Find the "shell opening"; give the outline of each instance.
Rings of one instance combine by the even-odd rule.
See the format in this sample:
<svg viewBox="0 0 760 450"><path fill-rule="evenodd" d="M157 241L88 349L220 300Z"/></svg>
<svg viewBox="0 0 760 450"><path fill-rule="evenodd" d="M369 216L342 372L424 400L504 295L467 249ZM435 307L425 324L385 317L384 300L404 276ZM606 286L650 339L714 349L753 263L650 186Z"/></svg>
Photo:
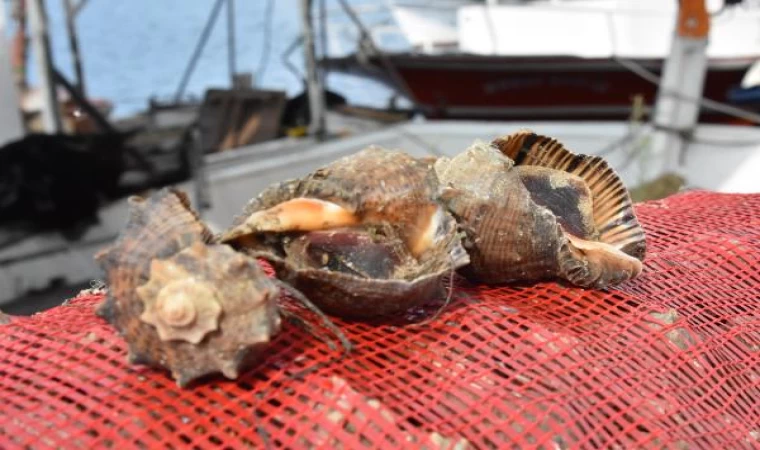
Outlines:
<svg viewBox="0 0 760 450"><path fill-rule="evenodd" d="M299 267L304 268L308 267L343 273L363 278L388 279L392 277L398 266L402 265L404 260L401 241L385 236L386 230L370 228L346 228L306 233L287 243L284 248L286 255Z"/></svg>

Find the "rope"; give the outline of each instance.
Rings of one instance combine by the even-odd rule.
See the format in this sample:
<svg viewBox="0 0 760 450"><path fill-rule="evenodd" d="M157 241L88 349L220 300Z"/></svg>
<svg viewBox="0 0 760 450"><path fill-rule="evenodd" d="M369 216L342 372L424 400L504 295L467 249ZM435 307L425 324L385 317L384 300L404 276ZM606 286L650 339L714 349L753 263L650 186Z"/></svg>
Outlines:
<svg viewBox="0 0 760 450"><path fill-rule="evenodd" d="M292 286L276 278L269 279L281 289L286 292L308 310L317 316L322 322L323 326L330 330L342 345L345 354L351 353L352 348L352 344L341 330L315 305L302 293Z"/></svg>
<svg viewBox="0 0 760 450"><path fill-rule="evenodd" d="M434 322L440 315L448 306L452 299L454 290L454 286L455 268L453 260L451 260L450 270L448 283L447 290L447 294L445 300L432 316L421 322L414 324L409 325L412 327L419 327L426 326Z"/></svg>
<svg viewBox="0 0 760 450"><path fill-rule="evenodd" d="M234 86L234 79L236 72L236 46L235 31L234 8L234 0L228 0L227 12L228 14L227 18L228 48L227 46L228 54L228 66L230 82Z"/></svg>
<svg viewBox="0 0 760 450"><path fill-rule="evenodd" d="M262 50L258 68L256 72L255 84L260 85L268 66L269 58L271 47L271 40L274 5L274 0L269 0L266 6L264 24L264 34L262 40Z"/></svg>
<svg viewBox="0 0 760 450"><path fill-rule="evenodd" d="M760 125L760 115L737 107L700 96L700 97L687 96L676 92L663 90L661 93L667 95L686 101L698 104L706 109L725 114L729 116L749 121ZM631 60L618 57L612 57L616 62L633 73L645 80L659 86L661 78L657 75L641 65Z"/></svg>
<svg viewBox="0 0 760 450"><path fill-rule="evenodd" d="M217 0L213 7L211 12L198 41L175 94L175 101L179 102L195 69L198 60L203 50L212 30L222 6L225 0Z"/></svg>

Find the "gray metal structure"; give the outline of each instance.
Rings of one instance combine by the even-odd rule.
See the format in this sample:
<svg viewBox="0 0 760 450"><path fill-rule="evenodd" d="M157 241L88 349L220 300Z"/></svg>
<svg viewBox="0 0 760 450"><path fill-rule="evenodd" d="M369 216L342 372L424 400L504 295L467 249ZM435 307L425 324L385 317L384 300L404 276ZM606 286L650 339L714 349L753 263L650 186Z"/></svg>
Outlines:
<svg viewBox="0 0 760 450"><path fill-rule="evenodd" d="M21 138L24 134L24 128L20 111L18 107L19 101L10 61L9 48L5 30L6 5L5 1L0 1L0 91L1 95L0 108L0 145L4 145L7 142Z"/></svg>
<svg viewBox="0 0 760 450"><path fill-rule="evenodd" d="M30 36L37 67L42 97L42 106L41 111L44 131L52 134L62 132L62 125L54 75L54 70L48 30L47 16L44 5L43 0L29 0L27 4L28 21L30 25Z"/></svg>

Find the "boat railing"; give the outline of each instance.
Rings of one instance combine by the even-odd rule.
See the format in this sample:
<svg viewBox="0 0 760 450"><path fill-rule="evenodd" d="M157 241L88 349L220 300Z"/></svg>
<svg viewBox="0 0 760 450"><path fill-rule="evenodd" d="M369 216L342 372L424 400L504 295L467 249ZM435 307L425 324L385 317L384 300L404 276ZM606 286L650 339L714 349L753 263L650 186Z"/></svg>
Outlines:
<svg viewBox="0 0 760 450"><path fill-rule="evenodd" d="M362 48L363 31L349 18L345 10L341 7L331 7L316 15L318 22L316 27L318 36L323 33L326 37L326 48L321 50L322 54L329 57L342 57L359 52ZM353 12L361 21L364 28L374 43L383 51L402 51L408 49L410 46L405 34L393 18L386 2L353 3L349 4Z"/></svg>

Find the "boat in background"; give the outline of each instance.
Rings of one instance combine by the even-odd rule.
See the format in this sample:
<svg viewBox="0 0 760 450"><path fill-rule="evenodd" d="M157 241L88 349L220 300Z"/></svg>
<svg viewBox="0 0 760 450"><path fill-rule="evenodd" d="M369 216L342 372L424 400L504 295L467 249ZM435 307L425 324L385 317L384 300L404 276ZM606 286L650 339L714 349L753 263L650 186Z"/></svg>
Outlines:
<svg viewBox="0 0 760 450"><path fill-rule="evenodd" d="M427 118L555 120L619 120L627 118L641 104L647 112L655 100L658 84L641 77L642 71L659 77L674 32L678 2L658 0L555 0L478 2L458 0L439 2L388 1L398 32L410 43L407 51L385 49L383 35L376 36L380 53L361 45L355 53L328 56L323 62L329 70L363 76L380 81L405 94ZM704 96L725 103L733 103L749 68L760 59L760 6L746 4L715 12L711 21L711 34L707 49L708 63ZM704 110L699 121L742 123ZM756 108L759 104L743 102L742 107ZM722 2L708 2L716 11ZM387 25L381 31L387 35ZM633 64L640 70L630 70Z"/></svg>

